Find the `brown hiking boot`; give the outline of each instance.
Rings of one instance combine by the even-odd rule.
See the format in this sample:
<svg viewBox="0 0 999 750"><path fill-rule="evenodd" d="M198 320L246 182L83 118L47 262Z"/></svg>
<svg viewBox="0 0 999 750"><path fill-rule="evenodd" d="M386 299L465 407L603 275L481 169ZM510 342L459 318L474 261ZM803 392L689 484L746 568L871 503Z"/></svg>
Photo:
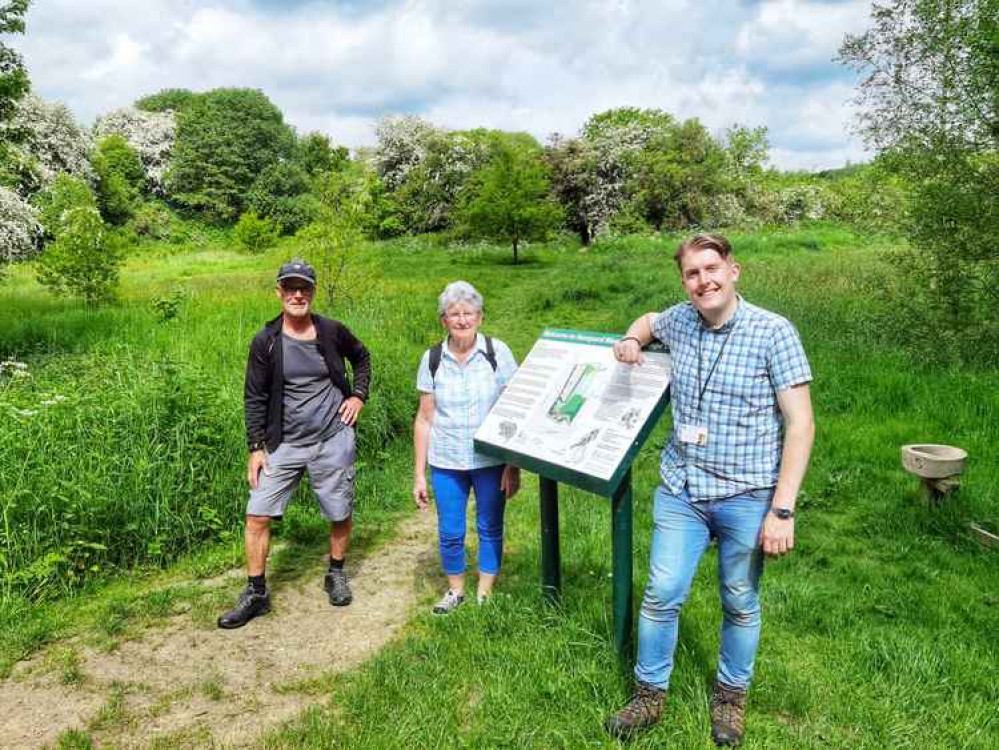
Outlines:
<svg viewBox="0 0 999 750"><path fill-rule="evenodd" d="M605 726L607 732L618 739L627 740L657 723L661 716L665 702L666 691L640 681L636 681L635 690L630 700L621 710L607 718Z"/></svg>
<svg viewBox="0 0 999 750"><path fill-rule="evenodd" d="M742 742L745 731L745 710L747 693L745 689L736 688L716 682L710 704L712 727L712 738L717 746L737 746Z"/></svg>

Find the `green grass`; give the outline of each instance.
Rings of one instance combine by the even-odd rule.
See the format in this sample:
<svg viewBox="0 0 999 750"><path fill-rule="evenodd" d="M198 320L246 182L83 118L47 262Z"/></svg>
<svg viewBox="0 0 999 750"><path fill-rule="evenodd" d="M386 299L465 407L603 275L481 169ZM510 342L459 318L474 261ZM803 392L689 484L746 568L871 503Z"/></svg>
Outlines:
<svg viewBox="0 0 999 750"><path fill-rule="evenodd" d="M801 332L816 377L812 387L818 430L812 464L800 501L797 550L767 567L763 588L764 632L750 704L749 747L996 748L999 580L995 555L980 548L965 531L968 519L996 523L999 464L993 441L999 424L999 372L933 369L898 347L896 321L880 291L897 273L885 255L893 240L823 225L731 235L744 271L740 287L748 300L787 315ZM131 623L174 613L183 604L209 628L217 603L184 582L237 563L243 501L240 387L247 340L276 307L270 288L273 271L293 247L250 258L214 245L198 252L134 254L127 263L120 305L91 312L41 294L22 268L0 290L0 301L12 314L0 330L0 355L27 361L35 377L5 390L0 399L26 409L54 391L68 398L32 419L14 418L0 436L0 472L16 479L0 488L4 510L0 658L9 661L74 628L91 628L112 647ZM551 611L539 599L537 485L529 479L508 512L507 553L499 595L483 610L470 606L443 620L422 613L399 639L354 673L312 686L331 701L269 736L275 747L615 747L601 730L602 717L625 699L628 688L612 646L609 507L604 499L569 489L562 495L563 608ZM373 283L345 304L325 304L373 349L375 391L361 430L361 482L368 482L356 527L384 536L409 503L408 433L414 407L413 378L419 355L438 335L434 299L446 282L464 277L486 294L485 331L505 339L521 358L545 325L621 332L636 315L683 299L670 242L627 236L583 251L570 243L529 247L522 266L509 266L509 250L485 245L453 248L409 237L368 249L362 262ZM706 556L684 613L667 721L633 746L708 747L707 700L715 663L719 622L713 551ZM899 445L933 441L961 445L971 454L962 489L937 511L922 504L916 480L900 470ZM647 569L651 500L667 418L638 457L635 473L635 587L639 597ZM315 511L302 508L284 522L288 571L323 541ZM178 318L160 323L149 301L181 288ZM39 564L31 576L16 576L53 552L70 560ZM126 581L168 580L164 594ZM179 560L182 567L155 575L141 572Z"/></svg>

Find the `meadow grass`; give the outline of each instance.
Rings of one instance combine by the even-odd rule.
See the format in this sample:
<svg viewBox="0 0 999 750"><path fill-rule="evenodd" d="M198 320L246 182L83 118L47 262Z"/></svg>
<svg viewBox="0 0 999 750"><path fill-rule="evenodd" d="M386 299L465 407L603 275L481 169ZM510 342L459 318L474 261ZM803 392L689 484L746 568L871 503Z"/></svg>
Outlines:
<svg viewBox="0 0 999 750"><path fill-rule="evenodd" d="M812 465L801 496L797 551L767 566L763 591L765 627L750 708L748 747L997 747L997 557L975 545L965 530L968 519L994 521L999 514L995 487L999 466L992 442L999 420L999 375L994 371L935 370L896 346L897 321L879 293L895 272L887 254L895 240L820 225L731 235L744 271L740 288L748 300L790 317L801 333L816 377L812 387L818 430ZM34 376L4 383L0 467L4 475L1 622L14 630L0 650L9 660L73 626L78 602L91 600L111 629L151 607L147 592L110 595L100 579L136 566L164 566L182 557L176 596L186 596L181 579L220 569L239 558L238 531L243 508L241 386L247 341L277 307L271 291L273 269L296 249L291 242L265 256L249 257L215 244L194 252L136 252L125 267L121 304L93 311L43 295L22 268L0 290L8 316L0 333L0 355L25 360ZM486 608L467 607L444 619L421 614L403 636L359 670L330 683L331 703L268 737L274 747L614 747L601 728L602 718L627 696L628 682L612 648L609 506L605 499L570 489L562 492L563 606L548 609L539 598L537 486L527 475L524 492L508 508L507 553L499 594ZM509 250L486 245L446 246L410 237L377 245L359 257L371 287L353 290L349 303L321 301L320 306L345 320L374 352L374 395L362 418L359 478L369 477L357 524L387 529L409 506L408 440L418 356L439 334L434 298L446 282L462 277L479 287L487 298L484 331L504 339L522 358L545 325L621 332L635 316L682 300L670 239L624 237L583 250L570 243L528 247L521 266L510 266ZM708 747L707 705L720 625L714 553L707 554L684 612L667 721L633 746ZM899 468L898 447L906 442L949 442L972 454L962 489L939 510L925 507L914 479ZM667 417L640 454L634 471L636 598L646 578L651 505ZM285 537L318 547L323 533L312 508L286 522ZM180 289L178 316L161 322L151 301ZM88 584L100 592L66 598ZM56 393L66 400L37 408Z"/></svg>

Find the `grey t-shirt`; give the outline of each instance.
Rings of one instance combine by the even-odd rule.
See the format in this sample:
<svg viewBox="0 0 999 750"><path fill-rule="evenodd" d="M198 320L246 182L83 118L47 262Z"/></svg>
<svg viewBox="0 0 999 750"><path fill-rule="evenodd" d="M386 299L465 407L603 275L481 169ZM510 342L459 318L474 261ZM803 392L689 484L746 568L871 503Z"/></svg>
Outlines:
<svg viewBox="0 0 999 750"><path fill-rule="evenodd" d="M333 383L326 364L319 350L317 341L302 341L282 334L284 377L284 390L283 441L291 445L305 446L326 440L343 427L338 411L344 399L344 395Z"/></svg>

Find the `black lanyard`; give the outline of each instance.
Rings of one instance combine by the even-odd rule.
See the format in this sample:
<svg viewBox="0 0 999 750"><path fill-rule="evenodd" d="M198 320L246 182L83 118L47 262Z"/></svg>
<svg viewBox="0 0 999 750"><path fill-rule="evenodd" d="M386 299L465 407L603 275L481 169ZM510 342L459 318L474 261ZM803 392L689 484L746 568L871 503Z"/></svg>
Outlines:
<svg viewBox="0 0 999 750"><path fill-rule="evenodd" d="M701 381L702 357L702 347L704 328L703 323L700 323L697 352L697 371L698 393L697 412L700 417L702 410L702 404L703 396L719 362L721 361L727 343L735 328L735 321L733 321L733 325L726 334L721 346L718 354L708 373L702 386Z"/></svg>

